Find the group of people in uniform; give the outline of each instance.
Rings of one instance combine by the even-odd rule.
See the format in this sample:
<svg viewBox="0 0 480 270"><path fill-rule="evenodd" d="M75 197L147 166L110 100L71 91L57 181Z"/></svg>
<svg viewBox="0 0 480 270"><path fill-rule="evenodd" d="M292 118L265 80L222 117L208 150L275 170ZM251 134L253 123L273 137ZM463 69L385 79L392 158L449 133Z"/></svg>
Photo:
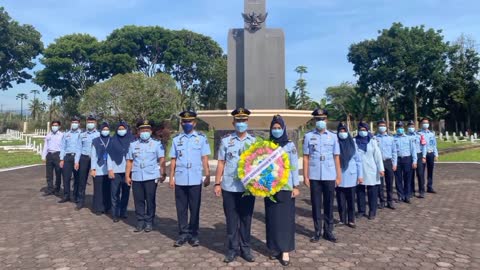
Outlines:
<svg viewBox="0 0 480 270"><path fill-rule="evenodd" d="M435 135L429 128L429 119L421 119L421 131L415 130L413 121L408 122L406 132L403 121L396 123L396 136L391 136L384 120L378 121L376 135L364 121L358 125L358 135L353 137L345 124L339 123L336 133L327 130L328 112L322 109L312 111L315 129L305 134L303 141L303 182L310 190L314 234L310 240L314 244L322 237L328 241L337 242L333 227L345 225L355 229L357 219L364 216L375 220L378 208L395 209L393 192L394 178L397 195L396 201L409 203L415 193L415 173L418 180L418 198L425 198L424 168L427 167L427 192L433 193L433 168L438 156ZM122 121L116 124L115 131L111 136L113 127L106 122L101 123L97 130L97 119L91 115L86 118L86 130L82 132L80 128L80 119L76 116L71 119L70 129L63 134L60 121L53 121L51 130L46 137L42 157L46 165L47 188L44 195L60 195L60 188L63 177L63 197L58 203L75 202L77 211L85 207L85 191L89 174L93 179L93 191L92 210L98 215L110 213L114 223L126 216L131 187L133 195L136 219L135 232L149 232L153 230L158 182L164 182L167 176L164 145L152 137L152 121L142 120L137 123L135 136L127 123ZM245 188L238 178L238 162L243 151L257 139L248 133L248 122L251 112L243 107L231 111L233 131L222 138L218 150L218 159L214 185L214 194L223 199L223 207L226 221L226 250L224 262L233 262L239 256L249 262L255 261L250 245L250 233L255 197L245 194ZM182 131L173 138L170 149L170 164L169 187L174 190L178 224L178 239L173 243L176 248L187 243L194 247L199 246L199 223L202 187L210 186L210 171L208 163L210 148L207 136L196 130L196 113L191 110L180 113ZM275 115L270 123L269 139L280 145L288 155L291 165L291 170L287 186L274 195L274 200L265 197L266 244L271 253L270 259L277 260L286 267L290 263L289 252L295 250L295 198L299 196L299 155L294 143L288 139L286 123L280 115ZM339 219L335 223L333 209L335 196L337 201ZM74 181L72 195L70 190L72 174Z"/></svg>

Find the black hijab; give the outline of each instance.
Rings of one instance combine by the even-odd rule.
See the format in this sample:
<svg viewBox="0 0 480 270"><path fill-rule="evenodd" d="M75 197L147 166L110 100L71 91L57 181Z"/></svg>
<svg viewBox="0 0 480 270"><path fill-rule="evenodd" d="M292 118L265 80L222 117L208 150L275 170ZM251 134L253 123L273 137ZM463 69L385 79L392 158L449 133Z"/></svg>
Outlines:
<svg viewBox="0 0 480 270"><path fill-rule="evenodd" d="M272 120L271 122L270 129L270 140L278 144L282 147L286 145L289 141L288 137L285 123L283 119L280 115L275 115ZM274 124L278 123L282 128L283 130L283 135L279 138L275 138L272 133L272 129L274 125Z"/></svg>
<svg viewBox="0 0 480 270"><path fill-rule="evenodd" d="M371 138L373 137L369 130L369 128L368 124L364 122L360 122L358 126L358 130L360 131L360 128L364 128L367 130L368 134L366 137L363 137L358 134L355 138L356 138L356 140L357 146L365 152L367 151L367 146L370 141Z"/></svg>
<svg viewBox="0 0 480 270"><path fill-rule="evenodd" d="M117 165L120 165L128 152L131 142L135 140L135 138L131 132L129 126L125 121L121 120L117 126L116 132L112 139L112 140L107 150L110 157ZM127 131L126 136L118 136L118 128L123 125Z"/></svg>
<svg viewBox="0 0 480 270"><path fill-rule="evenodd" d="M102 166L106 163L106 159L107 149L109 147L111 138L108 134L107 136L99 135L101 136L96 138L92 141L93 147L96 147L95 148L97 155L97 165ZM108 127L109 129L109 125L107 122L103 122L100 127L100 131L104 130L103 129L103 128Z"/></svg>
<svg viewBox="0 0 480 270"><path fill-rule="evenodd" d="M340 122L337 128L337 135L339 140L340 152L340 160L342 171L346 170L350 161L355 154L356 150L355 146L355 142L348 131L347 125L346 127L342 122ZM348 135L349 136L345 139L340 139L339 134L341 129L345 129Z"/></svg>

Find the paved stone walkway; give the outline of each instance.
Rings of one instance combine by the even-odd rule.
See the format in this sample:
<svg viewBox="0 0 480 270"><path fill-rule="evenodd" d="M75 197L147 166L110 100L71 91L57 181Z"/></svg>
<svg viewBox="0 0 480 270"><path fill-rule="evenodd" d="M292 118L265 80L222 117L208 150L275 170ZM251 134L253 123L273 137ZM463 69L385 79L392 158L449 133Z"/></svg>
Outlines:
<svg viewBox="0 0 480 270"><path fill-rule="evenodd" d="M156 229L150 233L133 234L134 217L131 204L128 220L114 224L108 216L95 216L88 208L77 212L72 204L58 204L55 196L43 197L40 190L45 184L43 165L24 169L0 173L0 269L208 269L248 269L281 268L278 262L268 260L265 239L263 201L257 198L253 223L253 249L258 261L249 264L240 258L227 266L223 261L225 227L221 200L213 196L212 187L204 189L201 216L200 247L194 248L187 246L175 249L172 245L177 233L173 192L164 184L158 187ZM370 221L361 218L356 229L341 227L334 230L340 242L334 244L322 240L316 244L308 242L313 228L307 190L303 187L301 196L297 201L297 232L296 239L297 251L291 255L291 269L480 269L480 164L439 164L436 173L436 188L439 194L428 195L426 199L414 199L411 205L399 204L396 211L385 209L380 211L376 220ZM89 184L87 192L89 206L93 187Z"/></svg>

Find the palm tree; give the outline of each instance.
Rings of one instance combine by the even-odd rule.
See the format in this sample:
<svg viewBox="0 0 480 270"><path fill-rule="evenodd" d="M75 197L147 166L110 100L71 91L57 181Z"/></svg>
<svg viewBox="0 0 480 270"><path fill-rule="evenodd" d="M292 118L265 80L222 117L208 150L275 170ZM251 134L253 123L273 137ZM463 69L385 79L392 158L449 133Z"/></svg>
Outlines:
<svg viewBox="0 0 480 270"><path fill-rule="evenodd" d="M33 100L34 99L35 100L36 99L36 95L41 93L40 92L39 90L34 90L36 89L30 91L30 94L31 92L34 96Z"/></svg>
<svg viewBox="0 0 480 270"><path fill-rule="evenodd" d="M19 93L19 95L18 93L16 97L17 101L19 98L21 101L21 120L23 120L23 100L29 99L28 98L28 96L24 93Z"/></svg>
<svg viewBox="0 0 480 270"><path fill-rule="evenodd" d="M36 120L40 113L44 112L46 108L46 104L38 99L35 99L30 102L29 108L31 112L33 120Z"/></svg>
<svg viewBox="0 0 480 270"><path fill-rule="evenodd" d="M60 104L55 98L51 98L50 96L51 102L49 108L49 120L50 122L54 120L52 119L58 119L61 113L61 109Z"/></svg>

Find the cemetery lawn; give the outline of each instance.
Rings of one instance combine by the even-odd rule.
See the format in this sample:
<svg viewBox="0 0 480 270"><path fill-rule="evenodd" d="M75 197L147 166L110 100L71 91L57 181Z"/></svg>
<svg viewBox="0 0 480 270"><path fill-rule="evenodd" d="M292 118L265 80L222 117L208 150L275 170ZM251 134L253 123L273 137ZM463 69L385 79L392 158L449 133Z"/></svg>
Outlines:
<svg viewBox="0 0 480 270"><path fill-rule="evenodd" d="M470 142L459 142L455 143L451 141L440 141L438 138L437 141L437 146L438 150L446 149L450 148L454 148L464 146L472 143Z"/></svg>
<svg viewBox="0 0 480 270"><path fill-rule="evenodd" d="M0 150L0 168L6 168L18 166L37 164L38 164L42 163L40 155L37 154L32 151L18 152L12 153L8 153L8 151L2 150Z"/></svg>
<svg viewBox="0 0 480 270"><path fill-rule="evenodd" d="M1 140L0 142L0 146L10 146L25 145L25 141L21 140Z"/></svg>
<svg viewBox="0 0 480 270"><path fill-rule="evenodd" d="M480 162L480 148L475 148L477 149L472 149L451 153L449 153L444 155L440 155L439 160L440 161L446 161L467 162Z"/></svg>

